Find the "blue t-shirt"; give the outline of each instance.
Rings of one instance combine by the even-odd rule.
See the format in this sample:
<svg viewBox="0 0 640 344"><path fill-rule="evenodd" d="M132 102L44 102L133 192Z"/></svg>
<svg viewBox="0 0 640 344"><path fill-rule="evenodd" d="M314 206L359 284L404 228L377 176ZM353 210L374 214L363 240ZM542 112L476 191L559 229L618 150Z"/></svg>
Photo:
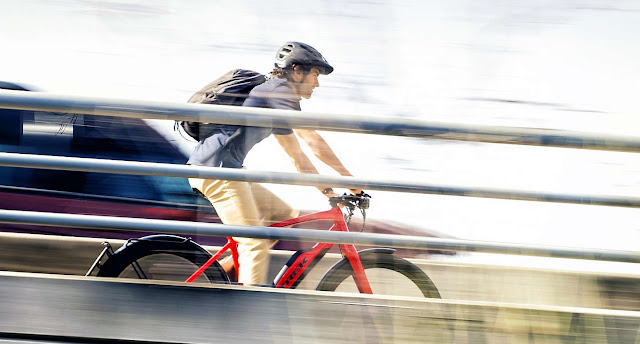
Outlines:
<svg viewBox="0 0 640 344"><path fill-rule="evenodd" d="M217 129L209 136L198 143L187 164L218 167L241 168L247 154L253 146L272 134L286 135L293 133L292 129L283 128L252 127L225 125ZM300 97L296 95L290 83L284 79L272 78L254 88L250 93L243 106L293 110L300 111Z"/></svg>

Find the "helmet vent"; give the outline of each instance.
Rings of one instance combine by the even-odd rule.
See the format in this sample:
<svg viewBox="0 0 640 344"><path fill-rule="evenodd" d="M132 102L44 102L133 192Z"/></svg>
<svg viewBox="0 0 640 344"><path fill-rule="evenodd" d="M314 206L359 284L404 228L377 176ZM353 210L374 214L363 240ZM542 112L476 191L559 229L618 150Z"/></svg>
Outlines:
<svg viewBox="0 0 640 344"><path fill-rule="evenodd" d="M291 49L288 45L287 47L283 47L279 53L278 56L279 59L283 59L287 56L292 52L292 47Z"/></svg>

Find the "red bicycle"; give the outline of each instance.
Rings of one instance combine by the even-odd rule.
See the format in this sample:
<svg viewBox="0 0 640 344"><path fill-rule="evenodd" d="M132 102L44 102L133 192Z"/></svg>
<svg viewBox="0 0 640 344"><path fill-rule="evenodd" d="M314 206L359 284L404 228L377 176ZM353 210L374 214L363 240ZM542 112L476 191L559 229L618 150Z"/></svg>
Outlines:
<svg viewBox="0 0 640 344"><path fill-rule="evenodd" d="M241 268L238 263L237 243L230 237L225 245L213 255L190 239L172 235L153 235L131 240L114 253L108 243L86 275L90 275L98 267L97 276L166 280L181 280L189 282L231 283L229 277L217 260L227 251L231 252L236 273ZM343 257L326 272L317 285L316 290L325 291L340 291L357 289L360 293L393 294L398 295L402 289L402 296L412 289L414 295L440 299L440 295L432 280L418 267L405 259L392 255L396 250L389 248L374 248L357 251L354 245L346 244L339 244ZM331 210L311 214L274 224L270 227L284 227L316 221L327 220L334 221L329 231L341 231L348 232L348 224L357 208L364 216L369 204L370 196L363 193L359 195L345 195L329 199ZM278 288L296 288L307 274L334 244L328 243L317 243L312 248L297 251L289 259L275 279L272 286ZM106 255L107 261L101 262Z"/></svg>

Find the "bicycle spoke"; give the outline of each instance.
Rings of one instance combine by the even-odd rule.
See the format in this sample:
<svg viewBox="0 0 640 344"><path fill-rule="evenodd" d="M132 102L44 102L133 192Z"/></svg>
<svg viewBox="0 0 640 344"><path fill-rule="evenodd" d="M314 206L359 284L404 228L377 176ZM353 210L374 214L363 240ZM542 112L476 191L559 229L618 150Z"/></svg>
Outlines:
<svg viewBox="0 0 640 344"><path fill-rule="evenodd" d="M138 278L143 279L148 279L148 278L138 263L137 259L136 261L133 261L131 265L136 273L138 277Z"/></svg>

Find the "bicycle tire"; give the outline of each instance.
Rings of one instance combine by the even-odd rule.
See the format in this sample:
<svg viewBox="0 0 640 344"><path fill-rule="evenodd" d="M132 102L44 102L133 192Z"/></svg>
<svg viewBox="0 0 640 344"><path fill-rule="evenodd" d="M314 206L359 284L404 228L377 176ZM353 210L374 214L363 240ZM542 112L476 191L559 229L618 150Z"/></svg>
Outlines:
<svg viewBox="0 0 640 344"><path fill-rule="evenodd" d="M422 293L422 296L429 298L441 298L440 293L432 281L419 267L404 259L393 255L389 253L369 253L360 255L361 261L367 275L374 294L376 294L376 281L369 277L371 269L380 269L389 270L399 274L405 277ZM347 259L344 259L335 265L326 273L318 284L315 290L324 291L336 291L348 278L353 276L353 270ZM350 281L351 284L355 287L355 283ZM387 294L394 295L392 292Z"/></svg>
<svg viewBox="0 0 640 344"><path fill-rule="evenodd" d="M331 328L336 337L346 342L364 342L387 343L414 341L418 338L425 343L453 343L453 329L450 322L450 312L444 305L436 304L422 310L415 309L412 317L396 316L394 309L383 307L350 307L354 301L349 301L346 307L334 310L330 319L325 319L327 328ZM440 298L440 293L429 277L417 266L406 260L395 256L388 252L373 251L359 251L360 258L373 293L394 296L406 296L432 298ZM318 284L316 290L323 291L358 292L353 279L353 270L348 260L344 259L330 268ZM383 270L400 279L402 283L392 283L390 293L380 292L380 284L372 270ZM403 294L407 289L411 289L411 295ZM383 274L377 276L384 277L390 277ZM342 290L345 284L348 290Z"/></svg>
<svg viewBox="0 0 640 344"><path fill-rule="evenodd" d="M101 266L96 276L105 277L116 277L125 278L131 276L128 272L134 270L138 278L145 279L164 280L183 281L200 266L201 266L212 256L208 251L189 239L173 236L162 235L146 237L131 241L110 256ZM229 284L229 278L218 262L213 262L196 281L201 282ZM171 264L181 264L172 267L181 271L177 274L173 274L168 271ZM144 269L141 274L133 268L134 264Z"/></svg>

